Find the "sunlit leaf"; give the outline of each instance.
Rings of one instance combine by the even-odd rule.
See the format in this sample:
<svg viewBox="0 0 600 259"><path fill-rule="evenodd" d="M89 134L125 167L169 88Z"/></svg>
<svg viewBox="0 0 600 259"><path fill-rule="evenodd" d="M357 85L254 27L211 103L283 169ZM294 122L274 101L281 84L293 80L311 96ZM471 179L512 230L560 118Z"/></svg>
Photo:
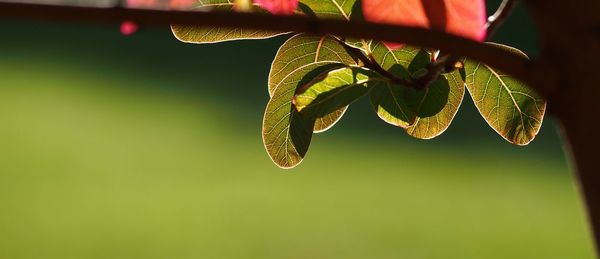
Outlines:
<svg viewBox="0 0 600 259"><path fill-rule="evenodd" d="M428 28L445 31L460 36L479 41L481 41L485 38L486 28L485 29L486 19L485 0L376 0L362 0L363 6L363 12L365 19L374 22ZM393 43L386 43L390 48L399 48L403 44Z"/></svg>
<svg viewBox="0 0 600 259"><path fill-rule="evenodd" d="M429 112L425 110L420 110L414 124L407 128L406 132L413 137L421 139L430 139L438 136L444 132L450 125L458 111L464 97L465 91L464 77L459 70L453 71L455 72L442 74L442 78L432 83L426 90L425 98L432 99L423 102L426 103L445 103L442 109L438 111L432 116L427 116Z"/></svg>
<svg viewBox="0 0 600 259"><path fill-rule="evenodd" d="M194 25L172 25L172 31L176 38L183 42L192 43L211 43L247 39L262 39L276 36L286 33L247 29L231 28L205 27ZM299 7L295 10L306 15L312 15L322 18L331 18L350 19L352 13L353 7L356 8L357 0L299 0ZM233 0L204 0L199 2L195 7L199 10L224 10L229 11L233 10L235 4ZM255 5L254 11L266 11L258 6L261 6L267 9L273 8L272 12L279 12L276 5L265 7L266 2L279 2L262 0L260 3ZM352 44L360 47L361 42L353 39ZM147 0L137 0L140 1L149 1Z"/></svg>
<svg viewBox="0 0 600 259"><path fill-rule="evenodd" d="M505 139L514 144L521 145L525 145L532 141L540 130L545 112L546 106L546 101L523 83L514 78L492 68L483 63L467 60L465 64L466 78L466 84L477 108L484 118L493 129ZM500 48L503 48L517 54L527 57L525 54L518 50L508 46L497 44L492 44Z"/></svg>
<svg viewBox="0 0 600 259"><path fill-rule="evenodd" d="M318 76L309 83L296 91L298 92L294 97L294 104L297 110L301 112L318 118L326 115L348 105L368 92L369 88L368 81L384 80L366 69L357 67L345 67L335 70L326 72Z"/></svg>
<svg viewBox="0 0 600 259"><path fill-rule="evenodd" d="M253 11L254 7L253 9L254 5L253 0L234 0L234 7L233 9L238 12L249 12Z"/></svg>
<svg viewBox="0 0 600 259"><path fill-rule="evenodd" d="M329 18L351 20L363 20L360 2L359 0L300 0L300 10L307 15L322 18ZM358 48L364 48L363 41L359 39L346 39L347 43Z"/></svg>
<svg viewBox="0 0 600 259"><path fill-rule="evenodd" d="M172 25L171 28L174 35L179 41L190 43L212 43L246 39L263 39L272 37L286 33L274 32L259 30L236 28L214 27L208 27L193 25ZM209 11L210 10L232 11L234 7L234 0L204 0L198 2L194 9ZM260 7L254 7L255 10L260 11Z"/></svg>
<svg viewBox="0 0 600 259"><path fill-rule="evenodd" d="M465 80L464 71L456 70L450 73L445 73L441 75L439 79L433 82L426 88L418 91L418 97L410 99L414 101L420 100L414 104L417 116L413 124L405 130L411 136L421 139L430 139L438 136L448 129L459 109L465 94ZM427 66L431 59L431 56L429 52L421 50L408 67L409 72L413 75Z"/></svg>
<svg viewBox="0 0 600 259"><path fill-rule="evenodd" d="M371 101L380 118L393 125L405 128L407 133L415 138L428 139L437 136L445 131L451 123L462 101L465 92L463 80L459 71L445 74L426 88L418 90L393 84L381 85L371 91ZM409 78L430 63L431 56L427 51L409 46L392 51L379 42L373 42L371 48L373 55L383 68L402 78Z"/></svg>
<svg viewBox="0 0 600 259"><path fill-rule="evenodd" d="M310 64L335 64L340 63L350 65L356 64L355 60L347 53L341 45L330 36L312 36L300 34L291 38L283 44L277 53L271 67L268 85L270 95L272 96L276 88L280 86L285 78L298 69ZM319 119L315 123L314 132L321 132L327 130L337 122L345 112L346 108L342 108L337 111Z"/></svg>
<svg viewBox="0 0 600 259"><path fill-rule="evenodd" d="M406 86L392 83L388 81L380 81L372 84L373 88L370 93L370 101L378 116L384 121L392 125L405 128L413 124L416 118L414 107L410 106L409 97L409 93L410 89ZM408 73L402 72L406 70L399 66L395 70L395 75L402 78L408 78Z"/></svg>
<svg viewBox="0 0 600 259"><path fill-rule="evenodd" d="M300 0L300 7L305 13L309 14L311 13L321 18L339 18L349 20L352 14L353 7L356 1L357 0ZM308 8L309 10L305 9Z"/></svg>
<svg viewBox="0 0 600 259"><path fill-rule="evenodd" d="M374 84L370 94L371 103L377 114L384 121L392 125L405 128L413 124L416 118L416 113L408 101L409 89L407 86L397 85L387 82L379 82ZM407 68L421 49L410 47L403 48L395 51L391 51L380 42L373 42L371 48L372 54L376 61L380 64L382 68L391 72L398 77L406 79L410 79L410 75Z"/></svg>
<svg viewBox="0 0 600 259"><path fill-rule="evenodd" d="M267 106L264 116L262 134L263 140L267 153L275 164L282 168L292 168L299 164L303 159L309 147L313 131L315 121L314 117L304 116L298 112L292 103L293 96L297 88L308 83L320 74L343 66L344 64L328 62L321 62L319 63L312 63L298 68L283 78L274 92Z"/></svg>

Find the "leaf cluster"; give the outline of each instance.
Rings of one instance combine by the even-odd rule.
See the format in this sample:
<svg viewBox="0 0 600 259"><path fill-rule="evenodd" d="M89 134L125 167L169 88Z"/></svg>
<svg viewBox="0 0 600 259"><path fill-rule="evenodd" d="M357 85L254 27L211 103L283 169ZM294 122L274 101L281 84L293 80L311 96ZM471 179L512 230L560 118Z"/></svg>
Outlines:
<svg viewBox="0 0 600 259"><path fill-rule="evenodd" d="M434 60L436 51L407 46L392 51L384 43L365 39L345 39L332 35L319 36L296 34L286 41L277 52L272 64L268 81L269 101L264 114L262 136L268 154L275 164L283 168L292 168L299 164L306 155L313 135L331 128L342 117L349 105L360 98L369 98L375 113L385 122L401 128L410 136L421 139L430 139L440 135L449 127L468 91L481 115L495 131L508 141L517 145L525 145L532 141L540 129L547 102L521 82L482 63L464 59L458 62L451 71L445 71L424 87L416 87L411 83L427 72ZM195 43L210 43L243 39L259 39L283 34L278 32L254 31L231 28L211 28L183 25L172 25L173 34L181 41ZM359 0L300 0L298 15L345 19L362 19ZM204 0L196 7L202 9L233 9L234 0ZM489 43L522 55L520 51L504 45ZM254 11L265 11L256 6Z"/></svg>

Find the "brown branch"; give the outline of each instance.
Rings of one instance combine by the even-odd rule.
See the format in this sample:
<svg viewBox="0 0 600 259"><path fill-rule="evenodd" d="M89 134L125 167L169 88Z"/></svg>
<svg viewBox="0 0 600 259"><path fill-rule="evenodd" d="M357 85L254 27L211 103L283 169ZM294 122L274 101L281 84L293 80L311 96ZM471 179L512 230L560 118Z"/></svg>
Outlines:
<svg viewBox="0 0 600 259"><path fill-rule="evenodd" d="M526 82L532 82L532 64L529 60L510 52L478 42L441 32L420 28L369 23L356 21L349 21L334 19L319 19L303 16L281 16L253 13L239 13L212 11L211 12L151 10L115 8L100 8L69 6L57 6L21 3L0 3L0 17L24 18L78 22L93 22L116 23L126 20L132 20L144 25L192 24L210 26L231 27L277 31L291 31L318 34L330 34L347 37L372 39L393 42L402 42L413 45L440 50L480 61L514 76Z"/></svg>

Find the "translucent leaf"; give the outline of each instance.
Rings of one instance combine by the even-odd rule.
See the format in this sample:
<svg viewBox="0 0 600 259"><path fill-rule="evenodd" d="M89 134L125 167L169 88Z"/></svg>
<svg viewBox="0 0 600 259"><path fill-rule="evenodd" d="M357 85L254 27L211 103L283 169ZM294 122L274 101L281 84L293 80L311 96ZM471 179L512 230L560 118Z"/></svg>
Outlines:
<svg viewBox="0 0 600 259"><path fill-rule="evenodd" d="M349 20L352 14L352 11L355 4L356 0L300 0L300 7L303 12L309 14L313 14L318 17L323 18L337 18Z"/></svg>
<svg viewBox="0 0 600 259"><path fill-rule="evenodd" d="M307 15L323 18L329 18L351 20L364 20L362 13L360 1L354 0L300 0L300 10ZM351 45L358 48L364 48L364 42L360 39L354 39L345 39L347 44Z"/></svg>
<svg viewBox="0 0 600 259"><path fill-rule="evenodd" d="M277 53L271 67L268 85L270 96L274 94L276 88L278 88L287 77L295 71L311 64L339 64L356 65L356 61L352 58L336 40L330 36L312 36L300 34L291 38L283 44ZM322 132L328 129L338 121L346 110L344 107L333 113L318 119L315 123L314 132Z"/></svg>
<svg viewBox="0 0 600 259"><path fill-rule="evenodd" d="M214 27L208 27L193 25L172 25L171 28L174 35L177 39L183 42L203 44L204 43L215 43L235 40L252 39L262 39L269 38L286 33L258 30L236 28ZM234 0L204 0L199 2L194 9L206 11L212 10L233 11L234 5ZM260 7L258 6L253 9L260 11Z"/></svg>
<svg viewBox="0 0 600 259"><path fill-rule="evenodd" d="M376 0L363 0L363 12L365 19L374 22L428 28L445 31L460 36L479 41L484 40L486 31L486 19L485 0ZM403 46L402 44L394 43L386 43L390 48L395 49Z"/></svg>
<svg viewBox="0 0 600 259"><path fill-rule="evenodd" d="M426 88L417 90L399 85L383 84L371 90L371 101L379 117L390 124L404 128L408 134L416 138L427 139L440 135L449 127L460 106L465 92L463 77L459 70L451 73L444 74ZM430 63L431 55L427 51L409 46L392 51L379 42L374 42L371 47L372 55L381 65L385 69L402 78L409 78Z"/></svg>
<svg viewBox="0 0 600 259"><path fill-rule="evenodd" d="M465 64L466 78L466 84L469 91L478 110L491 127L499 134L508 141L517 145L526 145L534 139L541 127L546 108L546 101L523 83L514 78L492 68L486 65L475 61L467 60ZM500 48L503 48L523 56L527 57L525 54L518 50L508 46L497 44L492 44Z"/></svg>
<svg viewBox="0 0 600 259"><path fill-rule="evenodd" d="M341 108L346 106L366 94L369 89L369 80L384 80L378 77L373 77L374 74L364 68L354 67L346 67L331 71L318 76L308 84L299 89L294 97L294 104L297 110L301 112L317 118L327 115Z"/></svg>
<svg viewBox="0 0 600 259"><path fill-rule="evenodd" d="M406 132L413 137L421 139L430 139L438 136L448 129L459 109L465 94L464 75L458 70L451 73L442 74L443 77L433 83L426 89L425 98L436 99L438 100L423 101L426 103L445 103L442 109L431 116L427 116L428 111L424 110L420 110L414 124L407 128Z"/></svg>
<svg viewBox="0 0 600 259"><path fill-rule="evenodd" d="M371 103L377 114L381 119L390 124L399 127L406 128L413 124L416 118L416 113L413 106L412 108L408 99L410 88L405 86L393 84L389 82L380 82L375 84L370 94ZM371 51L372 55L382 68L389 71L396 76L400 78L407 79L411 78L409 71L407 69L411 63L419 53L420 49L412 47L408 47L393 51L391 51L380 42L375 42L371 44Z"/></svg>
<svg viewBox="0 0 600 259"><path fill-rule="evenodd" d="M384 121L392 125L405 128L413 124L416 118L416 113L414 109L410 104L409 99L411 89L409 87L397 84L394 84L388 81L379 81L372 84L373 89L371 90L370 97L370 101L378 116ZM408 79L409 77L408 72L401 66L397 65L392 69L388 70L398 77Z"/></svg>
<svg viewBox="0 0 600 259"><path fill-rule="evenodd" d="M308 150L312 136L315 121L314 117L304 116L298 112L292 103L293 96L297 88L308 83L313 79L320 74L343 66L343 64L328 62L315 63L308 64L295 70L282 79L279 85L275 90L267 106L264 116L262 134L263 140L267 153L275 164L282 168L291 168L296 166L302 161Z"/></svg>
<svg viewBox="0 0 600 259"><path fill-rule="evenodd" d="M172 31L176 38L183 42L192 43L212 43L236 40L249 39L263 39L272 37L286 33L234 28L227 28L207 27L192 25L171 25ZM297 11L306 15L313 15L318 17L350 19L355 0L300 0ZM287 5L289 1L279 0L260 0L253 10L258 11L265 11L263 8L275 13L288 12L292 6ZM198 2L196 9L206 11L213 10L223 10L232 11L234 6L234 0L204 0Z"/></svg>

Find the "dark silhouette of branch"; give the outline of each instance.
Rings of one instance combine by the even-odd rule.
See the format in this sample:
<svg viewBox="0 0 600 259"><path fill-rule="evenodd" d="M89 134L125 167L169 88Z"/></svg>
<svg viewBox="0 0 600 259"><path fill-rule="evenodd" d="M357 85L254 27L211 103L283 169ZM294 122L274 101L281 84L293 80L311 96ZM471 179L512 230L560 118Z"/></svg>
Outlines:
<svg viewBox="0 0 600 259"><path fill-rule="evenodd" d="M268 14L223 12L215 11L205 12L129 9L116 7L112 8L101 8L70 6L57 6L21 3L0 3L0 17L22 18L80 22L93 22L116 23L126 20L132 20L144 25L167 25L172 23L227 27L235 27L249 29L258 29L276 31L290 31L317 34L330 34L347 37L371 39L393 42L404 42L408 44L435 49L439 49L445 52L474 59L485 63L526 82L533 82L531 70L533 65L529 60L507 51L478 42L438 31L412 27L398 26L332 19L320 19L304 16L277 16Z"/></svg>

